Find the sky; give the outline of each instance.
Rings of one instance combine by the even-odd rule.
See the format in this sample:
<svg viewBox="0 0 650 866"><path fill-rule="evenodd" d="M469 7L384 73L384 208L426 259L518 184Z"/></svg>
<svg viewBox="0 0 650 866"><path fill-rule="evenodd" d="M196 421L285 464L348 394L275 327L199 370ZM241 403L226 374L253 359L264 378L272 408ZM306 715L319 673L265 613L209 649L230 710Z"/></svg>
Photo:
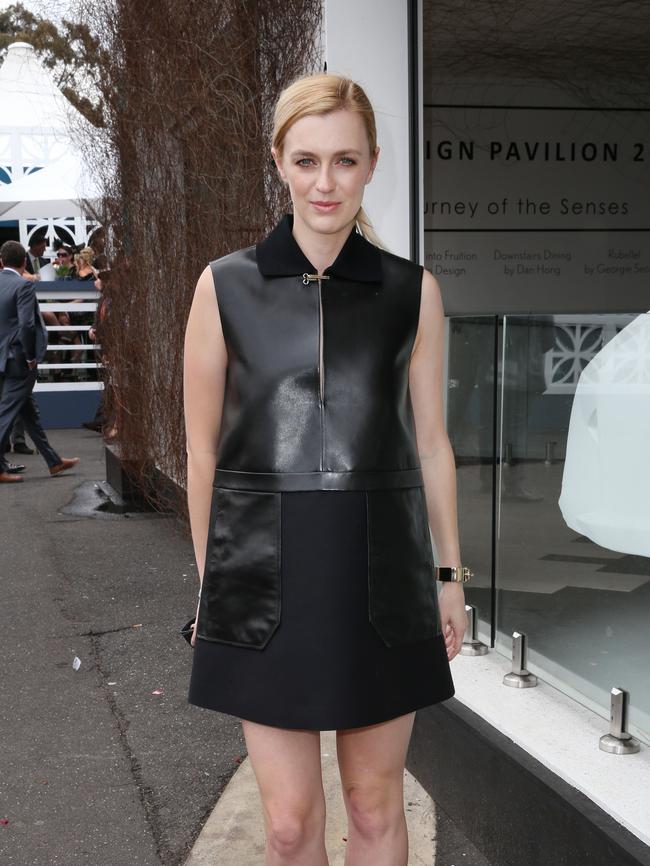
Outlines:
<svg viewBox="0 0 650 866"><path fill-rule="evenodd" d="M75 10L78 5L79 0L21 0L23 6L35 14L47 17L51 20L56 23L63 17L75 18ZM78 78L78 86L81 93L88 96L92 101L96 97L91 86L88 91L81 78ZM17 0L0 0L0 10L4 9L14 4Z"/></svg>
<svg viewBox="0 0 650 866"><path fill-rule="evenodd" d="M22 0L22 5L34 13L47 17L55 21L59 18L69 15L74 9L75 5L75 0L46 0ZM14 4L15 0L0 0L0 9L4 9Z"/></svg>

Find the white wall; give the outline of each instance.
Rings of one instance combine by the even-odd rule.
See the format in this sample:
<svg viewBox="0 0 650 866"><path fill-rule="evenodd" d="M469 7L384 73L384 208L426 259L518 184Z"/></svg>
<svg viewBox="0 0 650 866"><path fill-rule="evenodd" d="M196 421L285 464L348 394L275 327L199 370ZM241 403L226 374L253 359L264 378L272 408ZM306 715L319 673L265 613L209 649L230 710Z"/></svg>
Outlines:
<svg viewBox="0 0 650 866"><path fill-rule="evenodd" d="M407 3L400 0L324 0L324 51L329 73L341 73L357 81L365 90L374 107L378 127L379 161L372 181L365 190L364 206L384 245L393 252L406 257L410 256L409 145L408 99L408 48Z"/></svg>

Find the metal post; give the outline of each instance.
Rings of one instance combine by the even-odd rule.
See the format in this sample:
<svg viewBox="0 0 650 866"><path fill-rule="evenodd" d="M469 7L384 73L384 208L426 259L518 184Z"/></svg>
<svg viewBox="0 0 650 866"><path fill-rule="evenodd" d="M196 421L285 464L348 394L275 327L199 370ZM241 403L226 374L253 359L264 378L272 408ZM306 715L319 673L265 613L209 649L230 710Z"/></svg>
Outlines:
<svg viewBox="0 0 650 866"><path fill-rule="evenodd" d="M475 606L466 604L465 609L467 617L467 625L460 650L460 654L470 656L474 656L485 655L488 651L487 645L477 639L477 611Z"/></svg>
<svg viewBox="0 0 650 866"><path fill-rule="evenodd" d="M517 688L523 688L532 687L537 685L537 677L529 672L526 668L527 654L527 639L525 633L513 632L512 649L512 670L504 676L503 681L504 685Z"/></svg>
<svg viewBox="0 0 650 866"><path fill-rule="evenodd" d="M548 466L554 464L554 448L557 443L554 441L547 441L545 445L545 457L544 464Z"/></svg>
<svg viewBox="0 0 650 866"><path fill-rule="evenodd" d="M611 690L610 715L610 732L602 736L599 741L599 749L614 754L632 754L640 751L640 742L625 730L627 722L627 709L629 701L629 692L614 686Z"/></svg>
<svg viewBox="0 0 650 866"><path fill-rule="evenodd" d="M513 444L510 442L506 442L504 448L503 461L502 461L504 465L511 465L513 458Z"/></svg>

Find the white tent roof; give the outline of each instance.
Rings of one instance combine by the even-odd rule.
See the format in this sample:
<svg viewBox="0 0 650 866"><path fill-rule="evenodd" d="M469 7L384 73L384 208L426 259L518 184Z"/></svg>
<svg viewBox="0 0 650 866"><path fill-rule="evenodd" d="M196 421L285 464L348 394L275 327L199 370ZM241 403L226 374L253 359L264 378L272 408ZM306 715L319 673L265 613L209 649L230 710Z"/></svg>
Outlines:
<svg viewBox="0 0 650 866"><path fill-rule="evenodd" d="M0 186L0 219L5 220L29 219L36 217L69 217L82 213L81 200L95 199L99 197L99 190L84 177L81 157L75 158L71 153L67 153L56 162L13 183Z"/></svg>
<svg viewBox="0 0 650 866"><path fill-rule="evenodd" d="M57 87L50 73L41 63L33 47L26 42L15 42L8 47L6 57L0 69L0 93L3 109L0 125L0 134L10 130L35 128L53 133L57 130L64 132L64 139L68 138L69 121L75 116L81 118L80 114L72 105Z"/></svg>
<svg viewBox="0 0 650 866"><path fill-rule="evenodd" d="M39 60L33 47L26 42L15 42L8 47L6 57L0 69L0 97L4 111L0 120L0 165L10 169L13 180L8 184L0 184L0 218L4 220L56 217L63 218L81 215L79 200L99 197L99 189L74 143L73 131L75 122L89 124L59 90L49 72Z"/></svg>

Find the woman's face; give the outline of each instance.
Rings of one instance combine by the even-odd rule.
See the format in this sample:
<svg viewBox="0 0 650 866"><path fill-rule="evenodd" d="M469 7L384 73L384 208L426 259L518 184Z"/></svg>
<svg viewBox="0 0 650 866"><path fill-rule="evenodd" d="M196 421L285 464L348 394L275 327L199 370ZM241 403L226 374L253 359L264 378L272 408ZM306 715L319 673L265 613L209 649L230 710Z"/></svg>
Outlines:
<svg viewBox="0 0 650 866"><path fill-rule="evenodd" d="M272 153L282 179L288 183L294 210L294 219L302 221L312 230L329 234L342 230L353 221L362 202L365 185L371 180L379 153L379 147L371 154L363 120L358 113L347 110L338 110L327 114L302 117L291 126L285 137L282 158L273 147Z"/></svg>

